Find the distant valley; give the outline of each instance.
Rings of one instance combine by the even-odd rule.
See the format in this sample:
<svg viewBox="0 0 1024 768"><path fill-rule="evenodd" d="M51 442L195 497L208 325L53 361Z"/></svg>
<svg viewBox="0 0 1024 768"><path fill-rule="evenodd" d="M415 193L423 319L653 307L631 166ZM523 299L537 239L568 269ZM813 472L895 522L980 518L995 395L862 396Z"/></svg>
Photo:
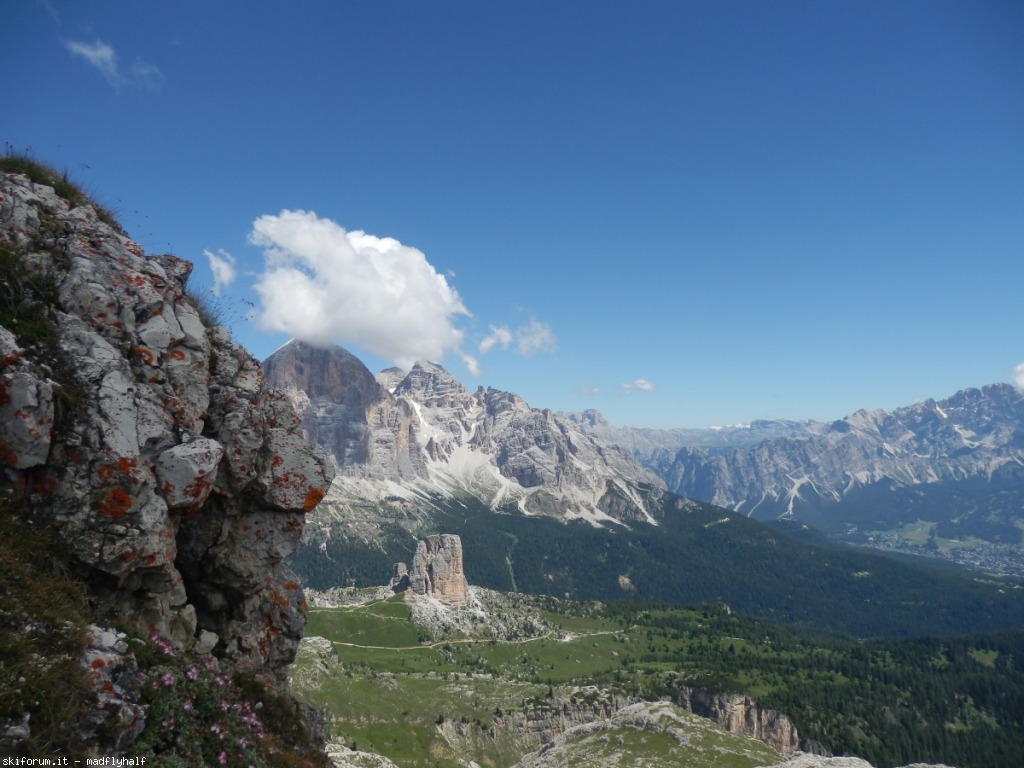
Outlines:
<svg viewBox="0 0 1024 768"><path fill-rule="evenodd" d="M1022 669L1015 663L1024 653L1021 633L924 640L853 642L793 632L710 605L688 608L630 603L612 605L501 593L470 586L465 602L455 605L408 593L393 595L386 589L312 591L310 621L292 675L292 690L337 723L331 752L343 767L365 765L372 752L403 768L476 764L519 768L581 765L614 768L624 765L755 768L870 768L868 762L806 754L810 752L858 755L879 768L926 760L970 768L1017 765L1022 757L1024 726L1019 720Z"/></svg>

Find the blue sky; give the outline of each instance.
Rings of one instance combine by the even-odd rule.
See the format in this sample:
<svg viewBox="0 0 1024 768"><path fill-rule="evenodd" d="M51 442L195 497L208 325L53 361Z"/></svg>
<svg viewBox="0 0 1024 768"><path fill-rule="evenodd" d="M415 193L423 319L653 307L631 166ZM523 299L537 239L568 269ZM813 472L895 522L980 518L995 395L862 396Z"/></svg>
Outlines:
<svg viewBox="0 0 1024 768"><path fill-rule="evenodd" d="M439 360L471 389L481 384L520 393L534 406L563 410L600 409L614 425L703 426L762 418L835 419L860 408L892 407L1013 378L1024 355L1024 5L1018 2L581 2L192 2L16 0L5 7L4 92L0 139L66 171L109 207L149 253L172 252L195 263L193 286L212 292L236 338L261 359L294 334L345 345L375 370L421 357Z"/></svg>

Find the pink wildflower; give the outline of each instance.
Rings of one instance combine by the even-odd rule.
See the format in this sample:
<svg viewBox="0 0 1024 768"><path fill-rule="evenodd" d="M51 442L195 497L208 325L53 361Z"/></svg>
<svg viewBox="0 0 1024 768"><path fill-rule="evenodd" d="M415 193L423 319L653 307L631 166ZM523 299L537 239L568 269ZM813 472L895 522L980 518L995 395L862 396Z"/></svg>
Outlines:
<svg viewBox="0 0 1024 768"><path fill-rule="evenodd" d="M175 656L175 650L171 644L158 635L155 634L150 637L151 642L167 656Z"/></svg>
<svg viewBox="0 0 1024 768"><path fill-rule="evenodd" d="M186 677L190 680L196 680L198 676L198 670L193 666L188 669L186 673Z"/></svg>
<svg viewBox="0 0 1024 768"><path fill-rule="evenodd" d="M226 764L227 760L227 758L226 753L222 751L219 755L218 758L218 762L222 765Z"/></svg>
<svg viewBox="0 0 1024 768"><path fill-rule="evenodd" d="M173 674L168 672L163 675L163 681L165 685L169 687L174 685L175 679Z"/></svg>

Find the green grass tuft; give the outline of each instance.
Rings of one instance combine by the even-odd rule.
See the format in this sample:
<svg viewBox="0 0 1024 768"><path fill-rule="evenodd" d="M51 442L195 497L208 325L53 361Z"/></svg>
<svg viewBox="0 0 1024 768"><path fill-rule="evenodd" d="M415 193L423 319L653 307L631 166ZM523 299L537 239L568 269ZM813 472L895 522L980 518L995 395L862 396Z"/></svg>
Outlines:
<svg viewBox="0 0 1024 768"><path fill-rule="evenodd" d="M124 231L111 211L97 203L77 184L72 181L67 171L59 172L41 162L36 160L26 153L11 152L0 156L0 171L26 175L32 182L52 187L57 195L68 202L73 207L89 205L94 209L98 218L104 223L123 234Z"/></svg>
<svg viewBox="0 0 1024 768"><path fill-rule="evenodd" d="M77 746L75 729L69 727L89 697L88 684L78 664L85 648L88 609L84 584L64 572L64 560L48 532L27 523L28 508L18 502L5 500L0 503L0 720L19 722L27 711L30 715L31 737L17 748L21 756L40 756L74 752Z"/></svg>

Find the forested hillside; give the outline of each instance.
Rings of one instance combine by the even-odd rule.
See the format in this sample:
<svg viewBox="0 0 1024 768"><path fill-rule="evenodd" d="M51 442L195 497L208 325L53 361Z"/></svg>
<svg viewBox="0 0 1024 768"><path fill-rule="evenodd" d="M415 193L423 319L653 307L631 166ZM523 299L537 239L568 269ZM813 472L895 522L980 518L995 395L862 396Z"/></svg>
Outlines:
<svg viewBox="0 0 1024 768"><path fill-rule="evenodd" d="M1024 627L1024 590L1013 580L980 579L960 570L940 570L831 543L822 538L810 542L797 540L778 529L710 505L681 501L668 502L658 524L613 525L602 529L581 521L564 523L549 518L495 513L471 501L450 502L434 516L432 532L456 533L463 539L465 572L471 583L499 590L603 600L627 597L655 598L677 604L720 601L750 616L857 637L963 633ZM387 583L393 563L407 560L415 541L398 521L385 524L387 535L378 550L335 537L322 541L307 541L291 562L310 587L319 588L350 584L365 586Z"/></svg>

